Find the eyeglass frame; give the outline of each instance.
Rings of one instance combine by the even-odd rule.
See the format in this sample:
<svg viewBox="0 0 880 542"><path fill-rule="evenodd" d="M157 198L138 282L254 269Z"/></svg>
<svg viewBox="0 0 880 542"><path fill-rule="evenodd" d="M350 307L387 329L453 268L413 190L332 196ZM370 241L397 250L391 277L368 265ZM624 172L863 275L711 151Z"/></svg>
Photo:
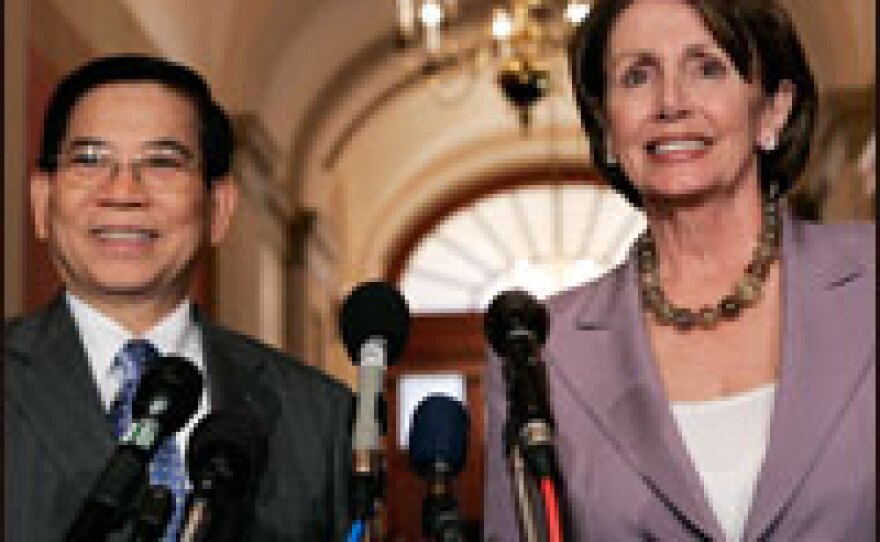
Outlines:
<svg viewBox="0 0 880 542"><path fill-rule="evenodd" d="M174 139L160 139L146 143L143 149L127 160L123 160L117 146L113 144L97 138L77 138L67 144L65 149L56 156L56 169L70 173L76 181L87 187L95 187L116 178L120 173L124 164L128 166L134 179L150 190L156 192L176 192L183 188L185 183L168 181L183 181L197 173L202 162L191 149ZM87 148L94 148L93 154L99 161L92 164L74 162L76 152L85 153ZM148 161L152 159L180 159L180 164L175 167L162 166L158 161L152 164ZM148 172L151 165L155 168L154 173L143 175L146 167ZM176 176L180 179L172 179L168 176ZM163 178L159 180L156 175Z"/></svg>

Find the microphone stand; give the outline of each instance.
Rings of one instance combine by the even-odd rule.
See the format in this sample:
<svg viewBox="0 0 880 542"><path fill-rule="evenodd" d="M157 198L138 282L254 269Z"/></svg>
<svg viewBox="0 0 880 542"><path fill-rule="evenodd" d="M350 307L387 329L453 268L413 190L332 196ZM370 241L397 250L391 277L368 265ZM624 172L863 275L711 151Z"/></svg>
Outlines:
<svg viewBox="0 0 880 542"><path fill-rule="evenodd" d="M514 492L519 529L523 539L527 542L538 542L538 537L535 524L534 509L532 502L532 496L527 485L528 481L526 477L525 465L518 445L513 445L510 450L510 466L513 477L514 487Z"/></svg>
<svg viewBox="0 0 880 542"><path fill-rule="evenodd" d="M384 530L379 518L383 505L384 470L381 461L381 455L374 450L359 450L354 453L352 484L352 507L355 526L359 525L358 529L353 528L349 538L350 542L373 540L382 540L381 535Z"/></svg>
<svg viewBox="0 0 880 542"><path fill-rule="evenodd" d="M204 534L203 525L207 525L209 511L207 499L195 497L191 502L191 505L187 511L183 525L180 537L181 542L193 542L204 539Z"/></svg>
<svg viewBox="0 0 880 542"><path fill-rule="evenodd" d="M546 381L540 368L539 349L531 333L516 334L510 344L509 357L503 367L503 373L509 396L507 423L504 430L507 451L514 482L514 491L522 538L529 542L563 542L563 519L565 516L559 486L560 476L557 464L553 436L551 411L546 399Z"/></svg>
<svg viewBox="0 0 880 542"><path fill-rule="evenodd" d="M423 534L433 542L463 542L467 541L460 516L458 512L458 503L451 489L450 481L446 473L437 473L429 480L427 493L424 498L422 508Z"/></svg>

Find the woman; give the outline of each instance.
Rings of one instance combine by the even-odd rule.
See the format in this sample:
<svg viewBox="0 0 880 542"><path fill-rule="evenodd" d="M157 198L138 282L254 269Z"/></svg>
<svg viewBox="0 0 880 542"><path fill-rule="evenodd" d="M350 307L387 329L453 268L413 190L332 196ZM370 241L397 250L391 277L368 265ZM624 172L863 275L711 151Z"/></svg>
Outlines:
<svg viewBox="0 0 880 542"><path fill-rule="evenodd" d="M573 82L595 164L614 188L645 211L649 226L625 264L599 280L555 297L547 304L552 320L544 353L550 398L556 421L556 443L574 540L873 540L875 535L875 233L872 225L813 225L794 220L778 200L804 168L816 105L816 88L790 20L773 0L599 0L573 39L571 54ZM506 542L518 539L511 485L500 436L507 407L497 360L492 360L489 378L486 539Z"/></svg>

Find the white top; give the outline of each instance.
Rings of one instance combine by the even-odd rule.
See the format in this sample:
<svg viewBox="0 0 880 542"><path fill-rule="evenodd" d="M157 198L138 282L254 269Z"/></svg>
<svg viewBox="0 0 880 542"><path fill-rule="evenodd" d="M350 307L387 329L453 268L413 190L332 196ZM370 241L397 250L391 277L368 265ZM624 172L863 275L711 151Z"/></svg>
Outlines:
<svg viewBox="0 0 880 542"><path fill-rule="evenodd" d="M109 410L122 385L122 367L114 367L113 360L126 342L135 338L143 338L152 343L162 355L177 355L191 360L201 373L205 374L201 333L192 317L191 303L187 298L173 311L158 322L156 326L140 336L134 335L119 323L103 314L70 292L66 292L66 299L75 321L84 345L92 373L105 409ZM175 436L180 452L185 455L187 441L197 422L207 414L209 406L207 387L205 386L197 412Z"/></svg>
<svg viewBox="0 0 880 542"><path fill-rule="evenodd" d="M672 404L672 412L687 450L698 473L710 505L728 541L741 541L755 487L767 447L768 431L772 415L776 386L771 382L740 394L702 402L680 402Z"/></svg>

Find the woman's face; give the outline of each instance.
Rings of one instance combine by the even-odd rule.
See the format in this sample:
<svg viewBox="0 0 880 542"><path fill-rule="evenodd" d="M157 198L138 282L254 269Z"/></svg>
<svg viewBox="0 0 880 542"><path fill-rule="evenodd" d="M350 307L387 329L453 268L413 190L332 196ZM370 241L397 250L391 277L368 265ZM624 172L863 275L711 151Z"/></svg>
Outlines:
<svg viewBox="0 0 880 542"><path fill-rule="evenodd" d="M779 133L791 106L791 95L786 84L773 100L763 98L757 76L751 84L737 72L731 59L714 39L697 12L682 0L638 0L621 13L611 30L606 61L607 87L606 115L609 126L610 148L624 171L645 198L671 199L730 192L749 183L758 186L757 145L774 137Z"/></svg>

